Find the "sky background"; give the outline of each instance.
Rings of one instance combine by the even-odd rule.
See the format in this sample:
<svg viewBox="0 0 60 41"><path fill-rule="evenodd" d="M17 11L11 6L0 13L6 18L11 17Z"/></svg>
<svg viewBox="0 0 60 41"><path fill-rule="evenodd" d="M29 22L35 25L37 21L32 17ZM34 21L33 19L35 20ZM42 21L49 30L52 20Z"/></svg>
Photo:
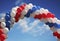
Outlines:
<svg viewBox="0 0 60 41"><path fill-rule="evenodd" d="M32 18L24 18L24 19L19 21L19 22L14 24L13 28L9 31L8 35L8 39L5 41L57 41L55 37L53 37L52 33L49 29L48 26L47 26L42 22L41 22L38 20L36 20ZM17 5L21 5L21 3L33 3L34 5L38 5L49 10L51 12L56 15L57 18L60 19L60 7L59 3L60 5L60 0L0 0L0 13L5 13L11 11L12 7L19 6ZM34 23L38 23L34 25L33 26ZM21 23L21 21L22 21L22 22ZM22 24L23 23L25 24ZM24 26L23 27L23 25L24 25ZM25 26L27 27L24 27ZM45 27L46 27L46 28L45 29ZM40 29L39 30L39 28L40 28ZM48 28L48 29L47 30L47 28Z"/></svg>

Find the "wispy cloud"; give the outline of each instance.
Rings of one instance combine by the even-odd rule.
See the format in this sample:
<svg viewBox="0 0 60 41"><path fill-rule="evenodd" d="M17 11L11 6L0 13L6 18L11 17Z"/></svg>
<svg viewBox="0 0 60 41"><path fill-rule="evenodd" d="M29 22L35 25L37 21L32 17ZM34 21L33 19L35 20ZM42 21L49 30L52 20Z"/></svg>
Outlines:
<svg viewBox="0 0 60 41"><path fill-rule="evenodd" d="M24 3L23 0L17 0L15 3L15 5L22 4Z"/></svg>
<svg viewBox="0 0 60 41"><path fill-rule="evenodd" d="M28 33L34 36L36 36L41 35L47 31L49 31L49 26L44 24L44 23L39 20L35 19L37 20L34 19L34 20L30 18L23 18L25 19L20 19L19 23L18 23L23 34L24 33Z"/></svg>

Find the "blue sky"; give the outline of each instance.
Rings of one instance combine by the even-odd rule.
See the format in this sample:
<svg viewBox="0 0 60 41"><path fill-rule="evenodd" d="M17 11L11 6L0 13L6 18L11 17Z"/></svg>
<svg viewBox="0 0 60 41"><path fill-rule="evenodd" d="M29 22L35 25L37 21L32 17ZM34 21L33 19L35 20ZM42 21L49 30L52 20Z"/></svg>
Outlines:
<svg viewBox="0 0 60 41"><path fill-rule="evenodd" d="M41 25L44 24L44 23L39 22L36 24L36 27L32 28L32 32L31 29L30 30L26 30L24 29L24 26L22 26L22 23L20 21L17 23L14 24L13 28L9 31L9 33L8 33L8 39L6 41L56 41L56 38L55 37L53 37L52 32L48 29L45 28L45 27L48 27L46 26L44 27L44 25ZM60 5L59 4L60 4L60 0L5 0L3 1L3 0L0 0L0 13L5 13L12 10L11 9L11 8L21 4L21 3L33 3L34 5L38 5L42 7L46 8L57 16L56 17L60 19L59 15L60 16ZM34 22L35 22L35 19L32 18L24 18L24 22L25 24L24 25L26 25L28 28L29 29L31 27L32 27ZM39 30L38 32L37 30L39 26L40 29ZM21 20L23 22L23 20ZM36 20L37 22L38 20ZM37 32L35 32L36 30ZM26 22L26 21L28 21ZM27 25L27 24L29 24ZM41 26L43 26L41 27ZM24 32L24 31L26 31ZM42 32L44 32L42 33ZM42 28L43 27L43 28Z"/></svg>

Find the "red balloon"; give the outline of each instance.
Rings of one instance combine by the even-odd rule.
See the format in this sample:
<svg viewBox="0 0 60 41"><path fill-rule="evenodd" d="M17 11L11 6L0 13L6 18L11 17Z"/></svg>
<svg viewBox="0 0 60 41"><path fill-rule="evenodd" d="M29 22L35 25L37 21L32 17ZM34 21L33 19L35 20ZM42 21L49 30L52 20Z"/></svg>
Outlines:
<svg viewBox="0 0 60 41"><path fill-rule="evenodd" d="M47 13L47 18L54 18L55 16L55 15L51 13Z"/></svg>
<svg viewBox="0 0 60 41"><path fill-rule="evenodd" d="M60 34L59 35L58 33L57 38L60 39Z"/></svg>
<svg viewBox="0 0 60 41"><path fill-rule="evenodd" d="M60 34L58 32L54 32L53 35L57 37L59 40L60 38Z"/></svg>
<svg viewBox="0 0 60 41"><path fill-rule="evenodd" d="M4 31L1 27L0 30L0 35L4 33Z"/></svg>
<svg viewBox="0 0 60 41"><path fill-rule="evenodd" d="M26 4L21 5L17 10L17 13L21 13L24 8L25 8Z"/></svg>
<svg viewBox="0 0 60 41"><path fill-rule="evenodd" d="M51 17L54 18L56 16L53 14L51 14Z"/></svg>
<svg viewBox="0 0 60 41"><path fill-rule="evenodd" d="M27 4L24 4L19 7L23 9L24 9L26 5Z"/></svg>
<svg viewBox="0 0 60 41"><path fill-rule="evenodd" d="M22 9L21 8L17 8L17 13L21 13Z"/></svg>
<svg viewBox="0 0 60 41"><path fill-rule="evenodd" d="M59 34L57 32L53 32L53 36L57 36Z"/></svg>
<svg viewBox="0 0 60 41"><path fill-rule="evenodd" d="M40 13L39 15L35 15L34 18L39 19L43 18L42 17L42 15Z"/></svg>
<svg viewBox="0 0 60 41"><path fill-rule="evenodd" d="M3 41L8 37L4 34L1 34L0 36L0 40L4 40Z"/></svg>
<svg viewBox="0 0 60 41"><path fill-rule="evenodd" d="M1 41L6 41L4 40L0 40Z"/></svg>
<svg viewBox="0 0 60 41"><path fill-rule="evenodd" d="M42 18L47 18L47 15L43 13L42 16Z"/></svg>
<svg viewBox="0 0 60 41"><path fill-rule="evenodd" d="M19 22L18 21L21 15L20 13L16 13L15 20L15 22Z"/></svg>

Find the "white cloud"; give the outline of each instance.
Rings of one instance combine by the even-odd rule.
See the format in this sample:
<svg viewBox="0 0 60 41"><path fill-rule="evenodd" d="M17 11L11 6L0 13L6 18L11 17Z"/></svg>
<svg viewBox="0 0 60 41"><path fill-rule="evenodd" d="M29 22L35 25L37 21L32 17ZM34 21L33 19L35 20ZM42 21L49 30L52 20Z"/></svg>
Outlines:
<svg viewBox="0 0 60 41"><path fill-rule="evenodd" d="M42 35L44 33L49 30L49 26L46 25L39 20L33 20L29 18L23 18L25 19L20 19L19 24L20 28L23 33L28 33L34 36Z"/></svg>
<svg viewBox="0 0 60 41"><path fill-rule="evenodd" d="M20 3L19 2L22 0L17 0L15 3L16 5Z"/></svg>
<svg viewBox="0 0 60 41"><path fill-rule="evenodd" d="M15 5L22 4L24 3L23 0L17 0L15 3Z"/></svg>

